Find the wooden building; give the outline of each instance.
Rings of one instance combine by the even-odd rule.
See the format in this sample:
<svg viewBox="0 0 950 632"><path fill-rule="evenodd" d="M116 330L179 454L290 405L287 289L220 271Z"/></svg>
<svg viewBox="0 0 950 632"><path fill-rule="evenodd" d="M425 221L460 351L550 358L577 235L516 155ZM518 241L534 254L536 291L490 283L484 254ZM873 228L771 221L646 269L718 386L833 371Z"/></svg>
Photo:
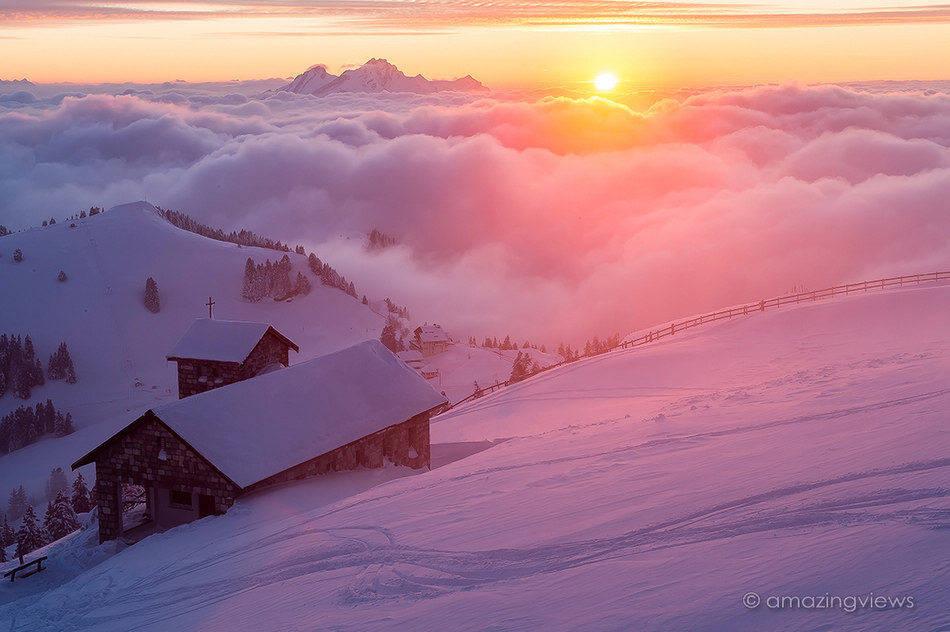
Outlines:
<svg viewBox="0 0 950 632"><path fill-rule="evenodd" d="M299 352L298 346L268 324L260 323L205 319L196 320L166 358L177 363L179 398L183 398L215 388L248 379L270 368L289 365L289 350Z"/></svg>
<svg viewBox="0 0 950 632"><path fill-rule="evenodd" d="M410 349L419 351L425 358L435 354L445 352L450 344L450 338L442 328L437 324L429 325L427 324L416 328L413 339L410 342Z"/></svg>
<svg viewBox="0 0 950 632"><path fill-rule="evenodd" d="M169 527L224 512L244 493L274 484L341 470L382 467L386 462L418 469L430 466L429 415L446 402L424 380L375 339L323 357L188 397L150 410L75 462L72 469L95 462L100 542L123 536L121 484L141 485L146 491L146 515L160 526Z"/></svg>

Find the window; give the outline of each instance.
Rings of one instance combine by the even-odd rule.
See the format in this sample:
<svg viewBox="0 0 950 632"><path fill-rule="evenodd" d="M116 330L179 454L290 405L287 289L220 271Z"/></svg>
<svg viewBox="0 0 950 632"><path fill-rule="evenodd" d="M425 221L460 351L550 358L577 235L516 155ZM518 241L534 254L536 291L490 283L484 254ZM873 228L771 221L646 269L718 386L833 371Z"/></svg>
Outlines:
<svg viewBox="0 0 950 632"><path fill-rule="evenodd" d="M192 495L190 492L178 491L170 491L170 504L175 505L191 507L192 505Z"/></svg>

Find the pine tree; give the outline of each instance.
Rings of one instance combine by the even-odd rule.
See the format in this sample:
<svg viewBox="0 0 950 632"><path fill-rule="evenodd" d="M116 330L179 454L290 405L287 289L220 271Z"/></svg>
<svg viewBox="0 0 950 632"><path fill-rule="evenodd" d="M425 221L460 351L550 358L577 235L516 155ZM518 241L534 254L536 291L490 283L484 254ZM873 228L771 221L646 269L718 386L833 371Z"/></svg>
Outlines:
<svg viewBox="0 0 950 632"><path fill-rule="evenodd" d="M294 289L294 293L298 295L305 295L310 293L311 289L311 285L309 279L304 275L300 272L298 272L297 275Z"/></svg>
<svg viewBox="0 0 950 632"><path fill-rule="evenodd" d="M47 533L51 533L50 528L51 523L54 517L54 512L52 500L50 499L44 516L43 523L43 528Z"/></svg>
<svg viewBox="0 0 950 632"><path fill-rule="evenodd" d="M75 370L67 346L65 342L61 342L56 352L50 356L47 369L47 378L51 380L65 379L67 383L72 384L76 382Z"/></svg>
<svg viewBox="0 0 950 632"><path fill-rule="evenodd" d="M41 362L39 358L34 358L32 366L32 372L31 372L33 384L35 386L41 386L45 384L45 380L44 373Z"/></svg>
<svg viewBox="0 0 950 632"><path fill-rule="evenodd" d="M77 472L77 475L73 482L72 486L71 505L76 513L85 513L91 510L93 505L88 488L87 488L81 472Z"/></svg>
<svg viewBox="0 0 950 632"><path fill-rule="evenodd" d="M148 277L146 283L145 287L144 304L149 311L153 313L158 313L160 310L160 304L157 284L152 277Z"/></svg>
<svg viewBox="0 0 950 632"><path fill-rule="evenodd" d="M55 501L48 510L48 516L44 523L46 529L51 540L57 540L71 533L79 528L80 524L77 515L69 501L61 492L57 496Z"/></svg>
<svg viewBox="0 0 950 632"><path fill-rule="evenodd" d="M68 278L64 270L60 270L57 278L59 282L65 282Z"/></svg>
<svg viewBox="0 0 950 632"><path fill-rule="evenodd" d="M55 433L57 437L63 437L73 433L75 430L70 412L66 412L65 418L60 411L56 414Z"/></svg>
<svg viewBox="0 0 950 632"><path fill-rule="evenodd" d="M46 488L47 498L51 500L61 493L69 489L69 484L64 470L60 467L55 467L51 472Z"/></svg>
<svg viewBox="0 0 950 632"><path fill-rule="evenodd" d="M15 262L22 262L23 256L21 249L18 248L14 250L14 254L13 257Z"/></svg>
<svg viewBox="0 0 950 632"><path fill-rule="evenodd" d="M394 353L400 351L400 345L396 335L398 324L395 318L391 315L390 315L380 335L380 340L384 346Z"/></svg>
<svg viewBox="0 0 950 632"><path fill-rule="evenodd" d="M32 506L29 506L24 514L20 529L17 533L17 541L16 556L23 556L45 545L48 541L48 537L44 530L37 522L37 516Z"/></svg>
<svg viewBox="0 0 950 632"><path fill-rule="evenodd" d="M16 539L14 530L10 526L6 515L5 514L2 528L0 528L0 548L5 548L11 546L15 543Z"/></svg>
<svg viewBox="0 0 950 632"><path fill-rule="evenodd" d="M54 433L56 429L55 423L56 421L56 410L51 400L47 399L45 406L42 404L37 404L37 413L36 411L37 423L44 433Z"/></svg>
<svg viewBox="0 0 950 632"><path fill-rule="evenodd" d="M27 506L27 496L25 490L21 484L19 487L12 490L10 496L8 504L7 514L11 520L16 520L22 516L26 510Z"/></svg>
<svg viewBox="0 0 950 632"><path fill-rule="evenodd" d="M0 563L4 563L7 562L7 556L5 547L0 546Z"/></svg>
<svg viewBox="0 0 950 632"><path fill-rule="evenodd" d="M512 367L512 370L509 379L509 383L516 383L526 378L530 373L531 368L530 363L530 355L522 352L518 351Z"/></svg>
<svg viewBox="0 0 950 632"><path fill-rule="evenodd" d="M29 399L31 395L32 379L32 367L26 367L21 361L18 356L16 362L11 364L11 379L14 394L22 399Z"/></svg>

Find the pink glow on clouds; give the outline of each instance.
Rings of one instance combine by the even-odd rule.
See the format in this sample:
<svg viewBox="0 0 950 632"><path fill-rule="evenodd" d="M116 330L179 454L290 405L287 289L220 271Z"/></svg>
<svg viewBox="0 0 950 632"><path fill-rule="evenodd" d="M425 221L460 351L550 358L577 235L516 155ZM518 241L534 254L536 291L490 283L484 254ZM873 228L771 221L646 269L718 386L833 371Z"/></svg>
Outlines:
<svg viewBox="0 0 950 632"><path fill-rule="evenodd" d="M13 226L66 215L91 204L110 205L143 198L226 228L245 228L316 249L368 294L406 302L419 318L443 322L462 335L507 334L551 343L647 327L675 317L781 293L797 285L816 288L844 281L947 268L950 263L950 132L950 98L944 94L862 92L841 87L786 86L703 93L683 101L665 100L643 113L603 100L388 96L379 99L356 95L323 100L281 97L263 100L188 94L82 97L22 104L0 112L0 189ZM396 236L400 247L368 257L354 241L333 237L367 232L374 227Z"/></svg>

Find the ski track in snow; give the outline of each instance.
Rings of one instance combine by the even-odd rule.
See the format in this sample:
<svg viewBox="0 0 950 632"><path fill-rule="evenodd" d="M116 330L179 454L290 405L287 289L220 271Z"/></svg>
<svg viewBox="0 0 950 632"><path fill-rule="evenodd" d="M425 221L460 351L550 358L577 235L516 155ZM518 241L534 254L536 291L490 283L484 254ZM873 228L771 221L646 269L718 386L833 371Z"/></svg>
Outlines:
<svg viewBox="0 0 950 632"><path fill-rule="evenodd" d="M439 614L429 628L491 629L482 616L508 594L550 595L551 603L564 602L560 629L574 629L567 604L583 590L609 593L619 562L627 565L618 583L639 587L640 607L654 598L670 611L652 619L634 606L617 609L616 603L592 629L946 629L946 599L939 586L950 573L947 561L938 559L950 533L950 457L945 456L945 411L950 410L950 388L944 387L948 343L924 337L899 350L902 331L878 345L858 331L849 340L799 339L764 350L736 345L739 327L752 327L753 319L710 329L709 341L694 331L668 345L605 354L549 371L433 419L434 436L451 437L459 426L491 444L501 415L511 419L508 438L432 471L334 496L326 505L292 508L280 490L241 502L227 514L154 536L86 571L65 586L0 606L0 631L229 629L244 622L240 613L261 610L257 623L277 615L273 629L312 629L314 612L333 617L326 629L417 628L396 615ZM891 569L871 566L840 575L840 584L860 590L855 582L870 567L884 590L911 580L922 607L908 615L920 618L754 618L735 600L722 605L740 585L823 586L818 580L833 582L843 561L824 557L840 540L850 544L844 555L894 551ZM724 368L682 376L668 369L696 344L702 352L694 365L734 348L737 356ZM527 600L507 612L495 628L543 629L550 618ZM717 557L746 551L748 565L717 583ZM720 593L718 609L707 613L689 599L702 591ZM816 546L800 568L783 547ZM934 321L916 326L916 333L932 331L949 299L934 302ZM881 314L898 304L875 296ZM701 569L693 577L682 575L684 563ZM579 576L593 581L592 586L570 584ZM657 374L635 372L656 362ZM755 322L765 328L772 315L757 316ZM908 540L898 550L894 533ZM461 596L469 609L456 611ZM641 571L654 574L637 584ZM599 617L601 601L590 605Z"/></svg>
<svg viewBox="0 0 950 632"><path fill-rule="evenodd" d="M189 563L172 561L157 569L151 576L119 587L110 575L98 576L84 608L64 598L60 612L76 617L46 622L50 627L38 627L37 622L11 623L10 630L125 628L129 630L143 629L169 620L161 605L174 603L179 616L239 597L244 592L336 570L347 570L356 578L337 594L341 606L365 604L382 600L431 599L456 591L467 591L644 553L753 534L783 530L805 530L829 526L846 527L894 520L933 529L950 529L950 508L899 508L909 502L950 498L950 488L886 488L868 493L844 494L837 499L809 501L806 492L872 479L883 484L888 478L950 467L950 458L904 464L874 471L855 473L769 491L684 514L678 518L614 536L532 547L465 552L401 546L387 529L375 525L328 529L310 528L277 531L256 542L252 549L235 549L231 554ZM200 579L249 555L259 561L248 573L178 586L177 577ZM293 560L286 560L279 552L294 549ZM786 502L795 497L801 501L793 507Z"/></svg>

